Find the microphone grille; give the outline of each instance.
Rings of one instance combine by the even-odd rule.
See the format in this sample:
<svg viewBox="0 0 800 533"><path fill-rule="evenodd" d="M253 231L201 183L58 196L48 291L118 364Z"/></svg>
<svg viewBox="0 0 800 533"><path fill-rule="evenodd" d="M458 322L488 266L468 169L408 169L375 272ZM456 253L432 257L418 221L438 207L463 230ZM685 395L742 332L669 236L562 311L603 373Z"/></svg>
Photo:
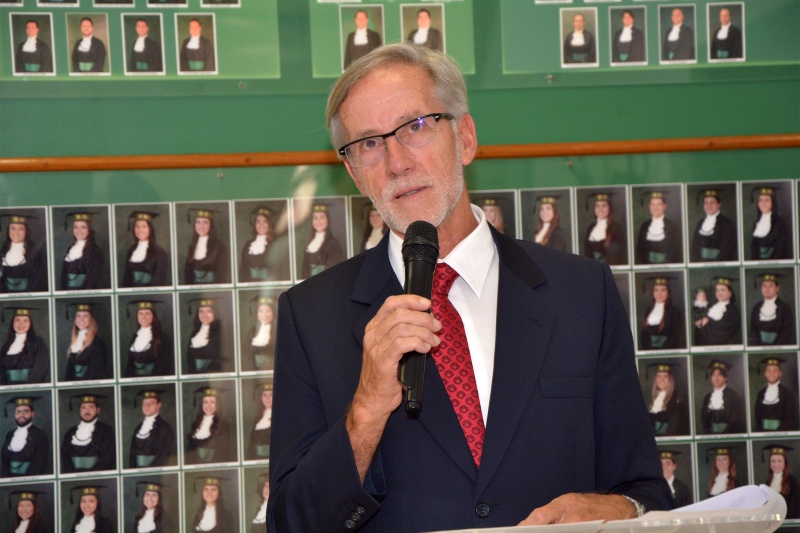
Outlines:
<svg viewBox="0 0 800 533"><path fill-rule="evenodd" d="M436 227L425 221L420 220L411 223L406 230L402 250L403 260L407 261L413 258L418 259L425 259L434 262L438 259L439 252L438 237L438 233Z"/></svg>

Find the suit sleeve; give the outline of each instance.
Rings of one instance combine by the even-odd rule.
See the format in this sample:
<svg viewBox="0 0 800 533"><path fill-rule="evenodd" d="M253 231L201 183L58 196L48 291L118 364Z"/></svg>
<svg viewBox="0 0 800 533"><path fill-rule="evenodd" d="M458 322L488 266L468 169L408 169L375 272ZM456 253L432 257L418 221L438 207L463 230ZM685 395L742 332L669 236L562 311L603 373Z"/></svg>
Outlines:
<svg viewBox="0 0 800 533"><path fill-rule="evenodd" d="M94 38L93 43L97 49L96 56L96 60L92 69L93 72L103 72L106 56L106 49L104 43L98 39Z"/></svg>

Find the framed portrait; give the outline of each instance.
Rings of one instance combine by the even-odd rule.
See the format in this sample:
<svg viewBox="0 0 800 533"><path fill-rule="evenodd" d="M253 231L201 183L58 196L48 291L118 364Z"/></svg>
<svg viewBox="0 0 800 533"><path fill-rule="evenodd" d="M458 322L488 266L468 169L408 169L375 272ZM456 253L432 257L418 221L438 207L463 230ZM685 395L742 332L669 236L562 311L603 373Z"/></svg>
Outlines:
<svg viewBox="0 0 800 533"><path fill-rule="evenodd" d="M685 356L661 356L656 358L641 358L637 359L640 383L656 438L681 437L691 436L689 370L689 359Z"/></svg>
<svg viewBox="0 0 800 533"><path fill-rule="evenodd" d="M292 279L291 272L291 262L292 256L289 230L290 222L289 203L288 199L266 199L260 200L234 201L235 245L237 264L237 280L239 284L269 284L290 283Z"/></svg>
<svg viewBox="0 0 800 533"><path fill-rule="evenodd" d="M0 247L0 296L21 296L31 293L48 292L49 287L48 278L48 231L47 212L46 208L30 207L0 208L0 231L2 235L2 243Z"/></svg>
<svg viewBox="0 0 800 533"><path fill-rule="evenodd" d="M23 520L23 515L27 518L29 511L38 516L39 523L45 531L56 531L55 520L56 497L55 482L50 482L44 482L4 485L0 486L0 501L7 502L8 507L0 515L0 528L9 531L15 531Z"/></svg>
<svg viewBox="0 0 800 533"><path fill-rule="evenodd" d="M401 4L401 33L407 42L419 45L434 50L446 53L446 39L444 9L444 4L438 3L424 4Z"/></svg>
<svg viewBox="0 0 800 533"><path fill-rule="evenodd" d="M777 434L800 430L800 419L798 401L798 355L795 351L775 353L748 353L749 381L751 403L750 408L751 431Z"/></svg>
<svg viewBox="0 0 800 533"><path fill-rule="evenodd" d="M54 453L59 448L54 437L53 396L52 390L4 391L0 395L0 401L3 405L4 415L0 421L0 435L3 445L0 455L0 477L4 482L16 478L28 478L38 476L51 476L54 472ZM29 423L24 442L11 444L19 428Z"/></svg>
<svg viewBox="0 0 800 533"><path fill-rule="evenodd" d="M681 184L665 184L649 186L631 186L633 208L633 227L637 229L634 244L634 265L638 267L662 267L666 265L680 265L684 263L684 241L683 237L684 217L683 189Z"/></svg>
<svg viewBox="0 0 800 533"><path fill-rule="evenodd" d="M609 7L610 37L610 66L646 65L648 61L647 48L647 40L646 7Z"/></svg>
<svg viewBox="0 0 800 533"><path fill-rule="evenodd" d="M659 5L660 62L660 64L691 64L697 62L696 15L695 5L691 4Z"/></svg>
<svg viewBox="0 0 800 533"><path fill-rule="evenodd" d="M114 206L114 230L116 277L118 290L147 290L153 288L169 288L173 286L172 259L173 255L172 244L172 214L171 205L166 203L154 203L150 204L127 204Z"/></svg>
<svg viewBox="0 0 800 533"><path fill-rule="evenodd" d="M695 434L709 436L746 433L747 429L747 416L749 411L746 407L747 397L746 376L747 372L745 356L741 353L705 355L692 354L692 379L693 385Z"/></svg>
<svg viewBox="0 0 800 533"><path fill-rule="evenodd" d="M183 531L181 524L180 501L180 477L178 473L151 472L147 474L122 477L122 521L124 525L124 531L136 532L139 528L140 522L143 526L151 520L155 523L156 531Z"/></svg>
<svg viewBox="0 0 800 533"><path fill-rule="evenodd" d="M689 232L689 263L726 263L737 264L740 256L739 251L738 226L739 199L735 183L727 182L687 185L687 228Z"/></svg>
<svg viewBox="0 0 800 533"><path fill-rule="evenodd" d="M800 473L800 438L783 438L775 440L752 440L753 484L765 484L773 488L783 496L787 503L786 520L800 520L800 495L797 490Z"/></svg>
<svg viewBox="0 0 800 533"><path fill-rule="evenodd" d="M663 443L658 444L658 450L663 474L669 485L675 499L676 507L683 507L694 502L694 481L693 477L694 467L694 457L692 445L687 443Z"/></svg>
<svg viewBox="0 0 800 533"><path fill-rule="evenodd" d="M638 272L634 273L636 292L636 334L638 351L653 353L681 351L687 349L687 337L685 287L685 271L681 269Z"/></svg>
<svg viewBox="0 0 800 533"><path fill-rule="evenodd" d="M716 496L737 487L751 484L749 473L749 443L744 440L714 440L697 443L698 467L698 499L703 500Z"/></svg>
<svg viewBox="0 0 800 533"><path fill-rule="evenodd" d="M470 202L478 206L482 209L487 220L497 231L511 238L516 238L517 234L516 222L517 218L516 199L516 193L512 190L499 190L495 191L469 191Z"/></svg>
<svg viewBox="0 0 800 533"><path fill-rule="evenodd" d="M75 389L63 388L57 391L58 398L57 409L58 416L59 470L62 476L76 476L85 482L88 476L93 476L100 472L109 472L118 470L116 438L117 428L116 394L114 386L94 386ZM89 432L83 424L91 424L94 428Z"/></svg>
<svg viewBox="0 0 800 533"><path fill-rule="evenodd" d="M791 266L753 268L749 267L744 269L745 279L744 285L745 299L747 342L748 348L768 350L793 348L797 347L796 293L795 268Z"/></svg>
<svg viewBox="0 0 800 533"><path fill-rule="evenodd" d="M231 284L231 272L232 262L230 246L231 242L230 202L192 202L192 203L175 203L177 262L177 277L179 286L226 286Z"/></svg>
<svg viewBox="0 0 800 533"><path fill-rule="evenodd" d="M212 8L215 7L240 7L240 0L201 0L201 7L205 8L208 7Z"/></svg>
<svg viewBox="0 0 800 533"><path fill-rule="evenodd" d="M236 323L233 294L230 290L219 291L183 292L179 294L179 327L180 337L179 342L181 357L181 372L184 376L232 373L236 371L235 339Z"/></svg>
<svg viewBox="0 0 800 533"><path fill-rule="evenodd" d="M744 258L746 262L761 262L771 264L778 262L791 263L795 258L794 243L795 214L792 197L792 180L780 180L778 181L741 182L742 212L742 225Z"/></svg>
<svg viewBox="0 0 800 533"><path fill-rule="evenodd" d="M52 348L54 344L50 326L51 302L47 298L35 299L14 300L8 299L0 300L0 387L11 389L51 384L53 379L52 364Z"/></svg>
<svg viewBox="0 0 800 533"><path fill-rule="evenodd" d="M224 380L204 380L181 383L182 405L181 417L184 447L183 460L184 466L207 466L238 461L238 394L238 382L234 378Z"/></svg>
<svg viewBox="0 0 800 533"><path fill-rule="evenodd" d="M266 506L269 495L269 470L268 466L260 466L256 467L246 467L242 469L243 485L242 499L244 500L244 520L249 526L251 531L260 531L265 529L266 525Z"/></svg>
<svg viewBox="0 0 800 533"><path fill-rule="evenodd" d="M115 477L98 477L96 478L60 481L60 526L59 531L73 531L83 521L90 516L94 519L95 531L118 531L119 491L119 480Z"/></svg>
<svg viewBox="0 0 800 533"><path fill-rule="evenodd" d="M104 13L92 13L67 13L66 17L67 35L67 49L70 53L70 76L111 76L111 62L108 15Z"/></svg>
<svg viewBox="0 0 800 533"><path fill-rule="evenodd" d="M108 205L87 205L83 206L51 207L51 229L54 264L53 288L57 291L73 292L84 291L103 291L111 288L110 233L110 214Z"/></svg>
<svg viewBox="0 0 800 533"><path fill-rule="evenodd" d="M283 287L272 289L261 289L239 290L237 307L239 320L240 372L245 373L258 373L271 372L274 368L275 343L278 324L277 304L280 296L285 290Z"/></svg>
<svg viewBox="0 0 800 533"><path fill-rule="evenodd" d="M121 424L122 457L120 462L123 470L162 469L178 466L178 432L181 428L177 424L177 407L176 384L169 382L151 382L147 384L126 385L120 386L120 399L119 412Z"/></svg>
<svg viewBox="0 0 800 533"><path fill-rule="evenodd" d="M147 8L173 7L188 7L188 0L147 0Z"/></svg>
<svg viewBox="0 0 800 533"><path fill-rule="evenodd" d="M118 354L120 379L146 379L154 377L171 377L176 375L175 351L175 319L174 296L170 293L136 293L117 294L118 320Z"/></svg>
<svg viewBox="0 0 800 533"><path fill-rule="evenodd" d="M199 14L176 14L175 17L178 75L216 75L218 71L215 13Z"/></svg>
<svg viewBox="0 0 800 533"><path fill-rule="evenodd" d="M10 33L13 70L13 76L52 76L56 75L53 47L53 29L51 13L10 13L10 20L11 29Z"/></svg>
<svg viewBox="0 0 800 533"><path fill-rule="evenodd" d="M98 8L117 8L134 7L134 0L93 0L93 7Z"/></svg>
<svg viewBox="0 0 800 533"><path fill-rule="evenodd" d="M126 75L165 75L164 37L162 14L125 13L121 15L125 58L124 67Z"/></svg>
<svg viewBox="0 0 800 533"><path fill-rule="evenodd" d="M113 302L111 296L72 296L55 298L55 350L59 382L95 382L113 378L116 359L113 355L115 319Z"/></svg>
<svg viewBox="0 0 800 533"><path fill-rule="evenodd" d="M343 65L343 69L348 67L352 62L364 56L371 51L381 46L384 42L384 17L382 5L364 4L339 6L340 28L340 42Z"/></svg>
<svg viewBox="0 0 800 533"><path fill-rule="evenodd" d="M296 271L295 278L299 281L320 273L342 261L347 247L347 229L346 198L341 196L312 198L302 197L292 199L292 209L295 240L295 261Z"/></svg>
<svg viewBox="0 0 800 533"><path fill-rule="evenodd" d="M47 7L49 8L54 7L78 7L80 2L77 0L37 0L37 7ZM18 3L22 3L22 0Z"/></svg>
<svg viewBox="0 0 800 533"><path fill-rule="evenodd" d="M244 461L269 461L270 445L273 386L271 377L259 377L261 378L242 379L240 392L241 396L242 430L241 441L244 446Z"/></svg>
<svg viewBox="0 0 800 533"><path fill-rule="evenodd" d="M184 472L184 522L187 526L185 531L195 531L203 518L206 507L211 505L215 508L213 529L217 529L217 525L226 524L225 529L231 531L241 531L239 517L240 500L239 489L239 469L216 469L214 470L200 470ZM204 524L205 527L212 524Z"/></svg>
<svg viewBox="0 0 800 533"><path fill-rule="evenodd" d="M601 188L576 188L577 216L581 255L603 262L611 266L625 266L629 264L628 240L628 189L624 186L610 186Z"/></svg>
<svg viewBox="0 0 800 533"><path fill-rule="evenodd" d="M743 2L730 2L726 3L707 3L708 39L708 63L727 62L742 62L746 60L745 31L745 7Z"/></svg>
<svg viewBox="0 0 800 533"><path fill-rule="evenodd" d="M561 68L574 68L595 67L599 66L597 47L598 29L598 17L597 8L560 8L560 37L562 45Z"/></svg>
<svg viewBox="0 0 800 533"><path fill-rule="evenodd" d="M556 189L525 189L520 191L520 212L522 235L522 239L541 244L560 251L574 252L573 227L573 210L572 191L568 188L558 188Z"/></svg>
<svg viewBox="0 0 800 533"><path fill-rule="evenodd" d="M390 231L377 209L367 196L354 195L349 197L350 215L350 251L349 256L357 255L362 252L373 248L378 245L385 234Z"/></svg>
<svg viewBox="0 0 800 533"><path fill-rule="evenodd" d="M743 348L743 336L742 303L743 295L739 269L735 267L721 267L712 269L689 269L688 280L692 303L691 343L693 351L739 350Z"/></svg>

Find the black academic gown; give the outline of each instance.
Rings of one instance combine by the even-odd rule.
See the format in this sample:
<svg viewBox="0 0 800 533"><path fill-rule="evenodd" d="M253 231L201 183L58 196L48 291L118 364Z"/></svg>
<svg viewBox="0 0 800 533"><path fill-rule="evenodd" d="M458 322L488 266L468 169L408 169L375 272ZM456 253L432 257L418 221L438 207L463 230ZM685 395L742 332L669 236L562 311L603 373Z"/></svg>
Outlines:
<svg viewBox="0 0 800 533"><path fill-rule="evenodd" d="M427 39L424 43L420 45L433 50L442 51L444 50L441 32L435 28L429 27L428 32ZM408 36L407 42L413 44L415 36L419 30L415 28Z"/></svg>
<svg viewBox="0 0 800 533"><path fill-rule="evenodd" d="M144 261L136 263L130 261L132 254L136 247L135 246L130 249L126 257L122 286L127 288L136 287L153 287L166 285L169 266L169 257L165 250L159 246L150 245Z"/></svg>
<svg viewBox="0 0 800 533"><path fill-rule="evenodd" d="M736 303L732 302L728 304L721 319L717 321L709 318L708 323L704 326L699 328L695 326L695 344L701 346L710 346L730 344L737 344L741 342L741 315Z"/></svg>
<svg viewBox="0 0 800 533"><path fill-rule="evenodd" d="M640 227L637 239L636 250L636 264L642 265L647 264L657 264L680 263L683 257L680 232L677 224L671 219L664 217L664 234L665 238L661 241L647 241L647 235L651 220L645 221Z"/></svg>
<svg viewBox="0 0 800 533"><path fill-rule="evenodd" d="M625 239L620 227L616 224L611 225L607 230L607 236L611 236L604 241L594 242L589 240L591 233L597 222L590 223L586 231L584 241L584 256L603 262L609 265L618 265L627 263L627 253L625 243Z"/></svg>
<svg viewBox="0 0 800 533"><path fill-rule="evenodd" d="M686 347L684 329L684 320L683 313L674 305L665 306L663 324L663 329L660 324L655 326L643 325L640 334L640 349L645 350L659 350L678 349Z"/></svg>
<svg viewBox="0 0 800 533"><path fill-rule="evenodd" d="M367 31L367 45L356 45L354 42L356 31L352 32L348 35L345 53L345 59L344 64L345 68L351 64L354 61L364 56L373 50L379 47L383 44L380 35L375 31L368 28Z"/></svg>
<svg viewBox="0 0 800 533"><path fill-rule="evenodd" d="M50 453L50 442L44 431L32 424L28 429L28 434L25 446L18 452L12 452L9 448L15 430L9 431L6 435L1 454L2 458L2 469L0 473L2 478L13 477L42 475L50 473L46 471L48 454Z"/></svg>
<svg viewBox="0 0 800 533"><path fill-rule="evenodd" d="M109 425L97 420L90 444L83 446L72 445L72 437L76 434L78 425L71 427L64 436L60 450L61 458L61 473L88 472L111 470L116 469L116 452L114 431Z"/></svg>
<svg viewBox="0 0 800 533"><path fill-rule="evenodd" d="M172 527L167 528L164 524L165 520L163 519L165 518L162 514L162 517L155 519L155 528L147 533L170 533L173 531ZM133 527L131 531L138 532L139 520L134 520Z"/></svg>
<svg viewBox="0 0 800 533"><path fill-rule="evenodd" d="M248 332L242 349L246 356L249 362L251 362L256 370L272 370L274 367L275 343L275 336L277 328L273 320L268 345L259 347L253 346L251 342L257 334L260 328L260 322L257 322Z"/></svg>
<svg viewBox="0 0 800 533"><path fill-rule="evenodd" d="M631 27L631 36L632 38L630 42L621 42L620 40L623 30L621 29L616 32L612 45L612 63L623 63L642 62L646 61L645 50L645 40L643 32L635 27Z"/></svg>
<svg viewBox="0 0 800 533"><path fill-rule="evenodd" d="M195 336L200 328L195 328L191 333L187 351L188 373L193 373L195 374L213 372L220 372L222 368L222 362L223 356L221 343L220 322L216 319L209 327L208 345L198 348L191 347L191 338Z"/></svg>
<svg viewBox="0 0 800 533"><path fill-rule="evenodd" d="M231 513L226 509L222 508L217 510L217 515L216 517L217 521L216 526L212 529L202 533L233 533L234 523ZM202 512L205 507L202 507L200 512L193 521L192 527L190 531L194 532L202 518Z"/></svg>
<svg viewBox="0 0 800 533"><path fill-rule="evenodd" d="M80 381L89 380L106 379L111 377L111 369L108 363L106 348L105 344L102 339L96 336L90 345L84 347L83 351L78 353L70 352L68 356L64 380L67 381Z"/></svg>
<svg viewBox="0 0 800 533"><path fill-rule="evenodd" d="M561 227L554 228L549 237L546 246L553 249L563 251L567 251L566 237L564 232Z"/></svg>
<svg viewBox="0 0 800 533"><path fill-rule="evenodd" d="M229 462L235 460L236 454L235 441L232 437L230 428L226 421L219 416L216 416L216 421L219 425L217 435L212 434L208 439L199 439L195 437L193 433L189 434L187 440L187 451L185 459L185 464L195 464Z"/></svg>
<svg viewBox="0 0 800 533"><path fill-rule="evenodd" d="M254 426L251 430L245 457L246 460L254 460L269 459L269 446L271 431L271 427L256 430Z"/></svg>
<svg viewBox="0 0 800 533"><path fill-rule="evenodd" d="M766 386L758 392L755 404L755 431L793 431L798 429L798 403L796 395L782 384L778 384L778 402L770 405L765 405L763 401L767 390Z"/></svg>
<svg viewBox="0 0 800 533"><path fill-rule="evenodd" d="M148 36L144 40L144 50L140 52L135 51L132 46L129 64L129 72L163 72L162 52L159 44Z"/></svg>
<svg viewBox="0 0 800 533"><path fill-rule="evenodd" d="M679 61L692 60L696 60L694 30L682 23L679 33L679 39L673 42L668 39L669 35L672 30L671 26L665 33L662 46L662 60L667 61Z"/></svg>
<svg viewBox="0 0 800 533"><path fill-rule="evenodd" d="M676 478L673 478L672 486L674 490L673 495L677 508L692 504L691 491L688 485L682 481Z"/></svg>
<svg viewBox="0 0 800 533"><path fill-rule="evenodd" d="M48 529L40 522L39 524L38 524L34 527L29 524L28 529L24 532L27 533L50 533Z"/></svg>
<svg viewBox="0 0 800 533"><path fill-rule="evenodd" d="M207 252L205 258L201 260L197 260L193 258L193 253L190 249L185 265L184 274L184 284L189 285L224 283L230 283L230 274L227 265L228 254L225 245L218 239L208 239L207 246Z"/></svg>
<svg viewBox="0 0 800 533"><path fill-rule="evenodd" d="M132 347L136 338L136 333L134 333L129 344L127 363L125 368L124 377L138 377L174 375L174 359L171 340L164 332L160 336L160 351L156 353L152 343L147 349L141 352L135 352L129 347Z"/></svg>
<svg viewBox="0 0 800 533"><path fill-rule="evenodd" d="M2 266L3 257L0 257L0 293L16 293L39 292L48 290L48 286L46 274L47 270L43 250L39 247L34 247L31 251L26 250L24 263L14 266Z"/></svg>
<svg viewBox="0 0 800 533"><path fill-rule="evenodd" d="M800 518L800 486L797 479L794 475L787 473L789 484L789 493L784 495L787 505L786 519L796 519Z"/></svg>
<svg viewBox="0 0 800 533"><path fill-rule="evenodd" d="M203 36L199 36L199 49L192 49L186 48L191 38L186 38L183 42L180 52L180 72L212 72L216 70L213 45L210 40Z"/></svg>
<svg viewBox="0 0 800 533"><path fill-rule="evenodd" d="M710 410L710 401L713 391L708 393L704 398L701 411L702 429L704 434L740 433L744 430L743 423L743 406L739 395L729 387L727 385L723 392L723 408L719 410Z"/></svg>
<svg viewBox="0 0 800 533"><path fill-rule="evenodd" d="M743 57L743 42L741 29L731 24L728 30L728 35L726 39L722 40L718 39L717 35L721 27L717 27L711 35L713 36L711 44L711 55L710 59L714 60L723 59L738 59Z"/></svg>
<svg viewBox="0 0 800 533"><path fill-rule="evenodd" d="M686 408L684 400L681 395L675 392L664 410L659 413L649 413L654 432L656 436L670 436L687 434L688 430L684 427L685 413Z"/></svg>
<svg viewBox="0 0 800 533"><path fill-rule="evenodd" d="M795 340L795 329L796 325L793 311L791 307L781 299L777 297L776 302L776 316L774 320L766 321L760 321L760 311L764 302L757 304L752 310L751 314L749 344L754 345L766 346L789 345L794 344Z"/></svg>
<svg viewBox="0 0 800 533"><path fill-rule="evenodd" d="M17 47L15 58L15 72L20 73L53 73L52 53L50 46L37 37L36 48L36 52L27 52L23 51L23 47L26 41L20 42Z"/></svg>
<svg viewBox="0 0 800 533"><path fill-rule="evenodd" d="M74 261L63 260L60 281L60 286L61 290L78 290L99 289L103 279L103 272L104 260L101 248L95 243L90 243L84 248L82 257Z"/></svg>
<svg viewBox="0 0 800 533"><path fill-rule="evenodd" d="M705 218L705 215L700 219L694 232L693 237L690 255L690 261L695 262L726 261L735 261L738 259L736 230L735 226L731 220L721 213L717 217L713 234L708 236L701 235L699 231Z"/></svg>
<svg viewBox="0 0 800 533"><path fill-rule="evenodd" d="M245 245L242 250L239 265L239 282L257 282L283 280L287 280L290 278L288 270L288 258L285 247L277 245L281 242L280 237L268 243L263 254L255 255L249 254L249 248L254 239L250 239Z"/></svg>
<svg viewBox="0 0 800 533"><path fill-rule="evenodd" d="M318 251L313 253L304 250L304 254L301 273L301 278L306 279L341 262L343 258L343 252L342 247L338 240L330 233L328 233Z"/></svg>
<svg viewBox="0 0 800 533"><path fill-rule="evenodd" d="M75 73L103 72L106 56L106 48L103 42L95 37L91 37L91 44L89 52L80 51L79 48L82 39L80 39L74 44L72 55L72 72Z"/></svg>
<svg viewBox="0 0 800 533"><path fill-rule="evenodd" d="M771 216L771 228L767 235L763 237L754 237L752 229L750 232L751 241L750 252L750 260L778 260L791 258L791 234L787 224L781 217L774 213Z"/></svg>
<svg viewBox="0 0 800 533"><path fill-rule="evenodd" d="M573 46L571 43L573 37L574 31L568 34L563 44L563 62L566 64L595 63L597 60L595 38L589 31L584 30L584 45L580 46Z"/></svg>
<svg viewBox="0 0 800 533"><path fill-rule="evenodd" d="M144 439L138 438L137 435L142 427L143 421L135 427L131 440L128 465L129 468L143 468L169 466L173 464L176 453L174 445L175 440L172 427L159 416L155 420L149 436Z"/></svg>
<svg viewBox="0 0 800 533"><path fill-rule="evenodd" d="M29 334L21 352L14 355L8 355L6 350L0 353L0 384L7 385L46 382L49 378L50 362L49 358L48 347L42 339Z"/></svg>
<svg viewBox="0 0 800 533"><path fill-rule="evenodd" d="M103 516L99 516L95 515L95 528L94 533L117 533L111 521L107 518ZM75 527L70 530L75 532Z"/></svg>

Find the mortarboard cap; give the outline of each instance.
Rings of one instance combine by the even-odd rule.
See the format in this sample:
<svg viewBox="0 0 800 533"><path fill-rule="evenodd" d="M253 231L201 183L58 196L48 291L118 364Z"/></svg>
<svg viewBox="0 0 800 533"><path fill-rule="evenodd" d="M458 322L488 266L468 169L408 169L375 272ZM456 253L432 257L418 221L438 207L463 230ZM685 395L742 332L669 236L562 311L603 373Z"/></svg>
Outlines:
<svg viewBox="0 0 800 533"><path fill-rule="evenodd" d="M215 486L219 487L223 481L227 481L228 478L209 476L195 478L193 485L193 490L196 494L198 484L204 486Z"/></svg>
<svg viewBox="0 0 800 533"><path fill-rule="evenodd" d="M722 276L713 276L710 280L712 286L720 285L724 285L728 287L732 290L733 288L733 282L738 280L738 278L734 278Z"/></svg>
<svg viewBox="0 0 800 533"><path fill-rule="evenodd" d="M672 280L674 280L674 277L666 274L662 274L657 276L649 276L643 279L642 292L646 292L647 285L650 283L654 286L664 286L669 287Z"/></svg>
<svg viewBox="0 0 800 533"><path fill-rule="evenodd" d="M4 323L7 312L12 311L12 317L23 316L30 317L33 311L38 311L38 308L15 306L13 307L4 307L0 316L0 322Z"/></svg>
<svg viewBox="0 0 800 533"><path fill-rule="evenodd" d="M312 206L312 212L323 212L327 213L328 212L330 208L329 204L323 203L314 203Z"/></svg>
<svg viewBox="0 0 800 533"><path fill-rule="evenodd" d="M211 396L210 397L220 398L222 394L227 392L227 389L216 387L206 386L196 388L193 394L193 406L197 406L197 400L198 396L203 397Z"/></svg>
<svg viewBox="0 0 800 533"><path fill-rule="evenodd" d="M666 202L666 198L670 195L670 192L661 190L649 190L641 193L640 198L640 203L643 207L646 198L648 202L653 199L660 199Z"/></svg>
<svg viewBox="0 0 800 533"><path fill-rule="evenodd" d="M714 447L707 450L705 459L706 465L709 461L709 456L713 454L713 457L722 456L731 456L733 451L737 447L725 446L721 446L717 447Z"/></svg>
<svg viewBox="0 0 800 533"><path fill-rule="evenodd" d="M88 312L94 314L94 307L102 304L97 303L86 302L80 302L76 303L72 303L68 304L65 309L67 321L70 319L70 308L74 308L74 312Z"/></svg>
<svg viewBox="0 0 800 533"><path fill-rule="evenodd" d="M559 200L561 196L559 195L540 195L535 198L535 203L557 205Z"/></svg>
<svg viewBox="0 0 800 533"><path fill-rule="evenodd" d="M702 189L697 192L696 198L696 202L699 206L700 198L714 197L718 202L722 203L722 191L719 189L709 188L707 189Z"/></svg>
<svg viewBox="0 0 800 533"><path fill-rule="evenodd" d="M767 195L774 198L777 192L780 188L776 187L766 186L761 186L752 188L751 193L751 203L755 203L757 198L763 195Z"/></svg>
<svg viewBox="0 0 800 533"><path fill-rule="evenodd" d="M586 198L585 208L588 212L589 208L590 199L593 199L595 203L599 201L604 201L610 204L611 200L615 193L611 192L598 192L589 194Z"/></svg>
<svg viewBox="0 0 800 533"><path fill-rule="evenodd" d="M758 288L759 283L758 281L760 278L762 283L769 281L773 282L779 286L780 284L780 278L784 277L784 274L774 273L768 273L764 272L756 274L754 281L754 288Z"/></svg>
<svg viewBox="0 0 800 533"><path fill-rule="evenodd" d="M708 380L713 371L718 369L727 377L728 373L733 366L732 364L717 359L714 359L707 365L706 380Z"/></svg>
<svg viewBox="0 0 800 533"><path fill-rule="evenodd" d="M73 405L76 400L79 406L86 403L92 403L99 407L100 401L105 400L107 396L98 394L86 393L83 394L77 394L70 396L69 403L69 410L73 412Z"/></svg>
<svg viewBox="0 0 800 533"><path fill-rule="evenodd" d="M206 218L212 220L217 212L217 210L201 208L189 208L187 211L187 222L191 224L195 219L200 218ZM194 214L192 217L192 212Z"/></svg>
<svg viewBox="0 0 800 533"><path fill-rule="evenodd" d="M161 494L166 487L164 484L152 481L136 481L136 497L138 498L142 494L149 491L154 492Z"/></svg>
<svg viewBox="0 0 800 533"><path fill-rule="evenodd" d="M154 398L160 402L161 402L160 396L166 391L162 389L145 389L139 391L134 395L133 402L133 406L135 409L138 405L138 398L140 397L144 400L150 398Z"/></svg>
<svg viewBox="0 0 800 533"><path fill-rule="evenodd" d="M773 366L777 366L780 368L782 364L786 362L786 360L782 358L774 356L770 356L763 359L758 363L757 368L757 372L760 373L762 367Z"/></svg>
<svg viewBox="0 0 800 533"><path fill-rule="evenodd" d="M659 450L659 455L660 459L667 459L671 460L677 464L676 456L682 454L682 452L674 450L668 450Z"/></svg>
<svg viewBox="0 0 800 533"><path fill-rule="evenodd" d="M82 221L91 222L93 215L98 214L95 212L69 212L64 217L64 226L65 232L68 228L68 224L70 217L75 221Z"/></svg>
<svg viewBox="0 0 800 533"><path fill-rule="evenodd" d="M48 494L46 492L33 490L23 489L25 490L16 490L9 493L8 504L8 508L12 510L12 501L15 496L18 502L21 501L26 501L37 502L40 495Z"/></svg>
<svg viewBox="0 0 800 533"><path fill-rule="evenodd" d="M206 298L194 298L189 300L188 311L189 316L193 316L193 307L195 310L203 307L208 307L215 308L217 302L215 298L204 297Z"/></svg>
<svg viewBox="0 0 800 533"><path fill-rule="evenodd" d="M74 496L77 491L79 498L85 496L89 495L93 495L99 498L100 491L107 487L104 485L83 485L74 487L70 491L70 504L74 503Z"/></svg>
<svg viewBox="0 0 800 533"><path fill-rule="evenodd" d="M769 456L776 455L782 455L786 457L788 451L793 451L794 448L779 444L768 444L762 448L761 456L762 458L762 462L765 462L765 451Z"/></svg>
<svg viewBox="0 0 800 533"><path fill-rule="evenodd" d="M8 419L7 406L9 405L13 405L15 409L20 406L28 406L31 410L35 411L34 402L42 397L38 396L18 396L9 399L4 406L4 417Z"/></svg>
<svg viewBox="0 0 800 533"><path fill-rule="evenodd" d="M269 382L258 383L254 384L253 389L253 397L254 401L257 401L263 391L273 391L273 384L270 380Z"/></svg>
<svg viewBox="0 0 800 533"><path fill-rule="evenodd" d="M127 303L126 308L126 314L127 318L130 318L130 312L131 306L135 306L136 311L143 310L147 310L156 311L154 306L165 303L161 301L149 300L135 300Z"/></svg>
<svg viewBox="0 0 800 533"><path fill-rule="evenodd" d="M652 363L647 365L646 375L646 379L650 380L649 379L651 368L653 369L654 374L661 372L665 372L674 373L674 368L681 365L678 363L656 362L658 363Z"/></svg>
<svg viewBox="0 0 800 533"><path fill-rule="evenodd" d="M495 197L484 197L479 200L479 203L481 207L488 206L499 206L500 204L499 199Z"/></svg>
<svg viewBox="0 0 800 533"><path fill-rule="evenodd" d="M255 295L250 300L250 304L249 309L251 316L253 313L253 309L261 306L262 305L266 305L274 310L275 304L274 298L268 296L260 295Z"/></svg>
<svg viewBox="0 0 800 533"><path fill-rule="evenodd" d="M135 210L130 213L128 217L128 230L130 231L132 224L139 220L143 220L152 223L155 218L159 216L159 213L139 210Z"/></svg>

